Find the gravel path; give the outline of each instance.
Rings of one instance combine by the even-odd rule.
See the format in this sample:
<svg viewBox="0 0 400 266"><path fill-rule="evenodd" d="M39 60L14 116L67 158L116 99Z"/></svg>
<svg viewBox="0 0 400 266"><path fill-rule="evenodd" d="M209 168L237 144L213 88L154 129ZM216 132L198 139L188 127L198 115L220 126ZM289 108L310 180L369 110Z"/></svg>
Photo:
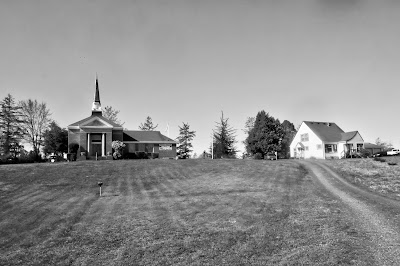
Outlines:
<svg viewBox="0 0 400 266"><path fill-rule="evenodd" d="M351 209L360 226L360 231L364 232L370 240L370 244L371 248L374 252L375 262L381 265L400 265L400 232L399 223L396 219L400 212L400 203L383 197L372 194L355 187L347 182L321 162L311 161L301 161L310 171L319 182L329 191Z"/></svg>

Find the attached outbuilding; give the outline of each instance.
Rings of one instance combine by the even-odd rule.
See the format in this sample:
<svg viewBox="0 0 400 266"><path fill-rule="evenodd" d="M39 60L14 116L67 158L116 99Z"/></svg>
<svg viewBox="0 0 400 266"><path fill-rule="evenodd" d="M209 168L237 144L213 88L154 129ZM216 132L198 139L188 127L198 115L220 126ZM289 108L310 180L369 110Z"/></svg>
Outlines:
<svg viewBox="0 0 400 266"><path fill-rule="evenodd" d="M371 143L364 143L364 149L365 149L370 152L371 155L377 153L384 151L384 147L382 146Z"/></svg>

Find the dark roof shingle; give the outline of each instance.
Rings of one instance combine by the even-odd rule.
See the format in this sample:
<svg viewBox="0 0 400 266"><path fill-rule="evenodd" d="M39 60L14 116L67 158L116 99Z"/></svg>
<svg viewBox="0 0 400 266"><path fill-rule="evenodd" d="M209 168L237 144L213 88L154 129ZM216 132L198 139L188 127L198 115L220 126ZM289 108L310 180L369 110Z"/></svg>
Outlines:
<svg viewBox="0 0 400 266"><path fill-rule="evenodd" d="M123 141L132 141L147 142L145 141L152 142L174 142L175 144L175 141L161 134L160 131L153 131L125 130L127 131L123 131Z"/></svg>
<svg viewBox="0 0 400 266"><path fill-rule="evenodd" d="M334 123L328 122L322 122L304 121L304 122L322 141L331 142L337 142L341 140L342 138L342 133L344 133L344 131L338 126Z"/></svg>

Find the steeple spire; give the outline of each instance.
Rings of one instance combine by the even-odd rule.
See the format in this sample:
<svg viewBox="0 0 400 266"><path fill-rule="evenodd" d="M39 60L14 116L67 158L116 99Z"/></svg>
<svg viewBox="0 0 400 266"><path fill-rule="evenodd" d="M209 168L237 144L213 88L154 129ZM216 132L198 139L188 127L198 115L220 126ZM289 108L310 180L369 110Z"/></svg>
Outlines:
<svg viewBox="0 0 400 266"><path fill-rule="evenodd" d="M95 99L94 101L99 103L100 104L99 88L98 83L98 79L96 75L96 88L95 95Z"/></svg>
<svg viewBox="0 0 400 266"><path fill-rule="evenodd" d="M102 110L100 100L99 88L98 83L98 78L96 73L96 83L95 98L92 107L92 115L97 114L98 116L98 114L102 115Z"/></svg>

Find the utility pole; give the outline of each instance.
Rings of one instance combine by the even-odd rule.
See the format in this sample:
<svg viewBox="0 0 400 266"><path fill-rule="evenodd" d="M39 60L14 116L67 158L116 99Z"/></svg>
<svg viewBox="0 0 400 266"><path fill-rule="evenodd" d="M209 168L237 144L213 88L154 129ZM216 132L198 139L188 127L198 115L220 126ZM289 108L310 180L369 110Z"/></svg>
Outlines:
<svg viewBox="0 0 400 266"><path fill-rule="evenodd" d="M213 146L214 144L214 131L213 129L212 137L211 154L213 160L214 158Z"/></svg>

